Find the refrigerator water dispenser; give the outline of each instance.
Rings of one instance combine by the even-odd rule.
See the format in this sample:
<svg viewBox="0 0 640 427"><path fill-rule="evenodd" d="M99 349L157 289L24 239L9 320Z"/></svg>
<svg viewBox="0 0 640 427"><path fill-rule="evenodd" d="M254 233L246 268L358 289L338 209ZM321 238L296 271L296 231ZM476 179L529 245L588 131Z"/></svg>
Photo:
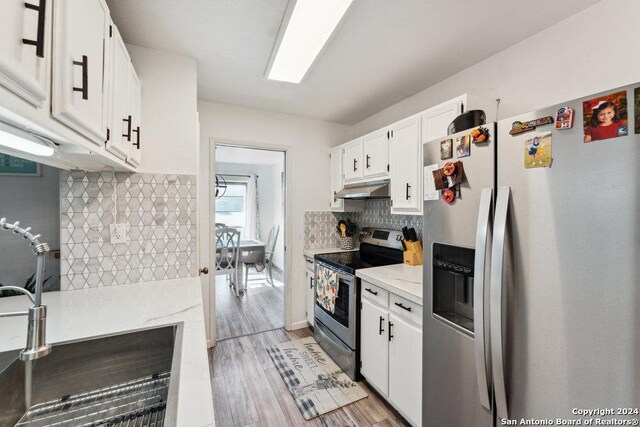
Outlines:
<svg viewBox="0 0 640 427"><path fill-rule="evenodd" d="M433 243L433 285L432 289L433 295L432 313L436 319L469 335L473 335L474 327L473 294L474 296L473 282L475 250L438 243Z"/></svg>

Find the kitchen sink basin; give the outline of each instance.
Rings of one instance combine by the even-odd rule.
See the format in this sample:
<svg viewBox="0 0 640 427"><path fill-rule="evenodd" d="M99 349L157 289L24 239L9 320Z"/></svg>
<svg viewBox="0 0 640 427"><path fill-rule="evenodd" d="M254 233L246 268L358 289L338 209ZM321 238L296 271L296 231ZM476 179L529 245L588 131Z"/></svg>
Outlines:
<svg viewBox="0 0 640 427"><path fill-rule="evenodd" d="M175 424L178 369L182 335L182 324L168 326L57 344L48 356L29 362L23 362L18 359L18 351L0 354L0 426L159 426Z"/></svg>

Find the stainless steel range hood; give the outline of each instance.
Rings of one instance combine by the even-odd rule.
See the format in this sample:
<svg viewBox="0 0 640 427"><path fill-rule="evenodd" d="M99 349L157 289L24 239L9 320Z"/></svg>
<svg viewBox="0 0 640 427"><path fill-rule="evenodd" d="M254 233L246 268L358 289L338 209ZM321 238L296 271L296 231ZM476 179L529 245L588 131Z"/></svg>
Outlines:
<svg viewBox="0 0 640 427"><path fill-rule="evenodd" d="M335 197L339 199L369 199L390 198L390 180L371 181L370 182L351 184L345 185L341 191L337 192Z"/></svg>

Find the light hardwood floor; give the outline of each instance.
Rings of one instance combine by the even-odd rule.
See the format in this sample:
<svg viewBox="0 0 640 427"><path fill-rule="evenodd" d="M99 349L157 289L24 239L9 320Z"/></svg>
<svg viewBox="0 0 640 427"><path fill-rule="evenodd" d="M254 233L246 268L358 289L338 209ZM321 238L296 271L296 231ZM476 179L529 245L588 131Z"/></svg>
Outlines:
<svg viewBox="0 0 640 427"><path fill-rule="evenodd" d="M244 335L284 327L283 287L281 276L274 271L274 285L269 284L264 277L264 273L250 274L247 292L242 293L237 298L235 292L228 284L225 276L216 276L216 305L217 339L221 340Z"/></svg>
<svg viewBox="0 0 640 427"><path fill-rule="evenodd" d="M401 417L363 382L359 382L370 396L361 400L309 421L304 420L266 350L273 344L298 339L312 335L311 329L307 328L290 332L280 329L222 341L209 351L216 427L270 426L279 427L319 426L332 427L361 426L394 427L406 425Z"/></svg>

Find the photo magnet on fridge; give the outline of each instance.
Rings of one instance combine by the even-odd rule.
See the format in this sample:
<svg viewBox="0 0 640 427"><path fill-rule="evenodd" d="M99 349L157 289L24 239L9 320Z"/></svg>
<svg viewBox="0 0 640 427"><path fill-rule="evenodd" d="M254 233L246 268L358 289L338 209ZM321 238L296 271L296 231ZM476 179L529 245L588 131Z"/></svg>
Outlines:
<svg viewBox="0 0 640 427"><path fill-rule="evenodd" d="M446 160L452 158L453 152L453 141L452 139L448 139L440 142L440 148L441 160Z"/></svg>
<svg viewBox="0 0 640 427"><path fill-rule="evenodd" d="M635 134L640 134L640 87L634 89L634 103L635 115L634 119L635 127L634 125L635 130Z"/></svg>
<svg viewBox="0 0 640 427"><path fill-rule="evenodd" d="M459 158L466 157L470 155L470 137L471 136L467 135L462 137L458 137L456 140L456 150L457 158Z"/></svg>
<svg viewBox="0 0 640 427"><path fill-rule="evenodd" d="M524 142L524 165L526 169L534 168L551 167L552 159L552 132L546 132L533 135Z"/></svg>
<svg viewBox="0 0 640 427"><path fill-rule="evenodd" d="M558 111L556 115L555 124L555 129L561 130L568 129L572 129L573 125L574 110L569 107L561 107Z"/></svg>
<svg viewBox="0 0 640 427"><path fill-rule="evenodd" d="M595 141L619 137L628 135L627 97L626 91L619 92L592 99L584 102L583 107L584 143Z"/></svg>

